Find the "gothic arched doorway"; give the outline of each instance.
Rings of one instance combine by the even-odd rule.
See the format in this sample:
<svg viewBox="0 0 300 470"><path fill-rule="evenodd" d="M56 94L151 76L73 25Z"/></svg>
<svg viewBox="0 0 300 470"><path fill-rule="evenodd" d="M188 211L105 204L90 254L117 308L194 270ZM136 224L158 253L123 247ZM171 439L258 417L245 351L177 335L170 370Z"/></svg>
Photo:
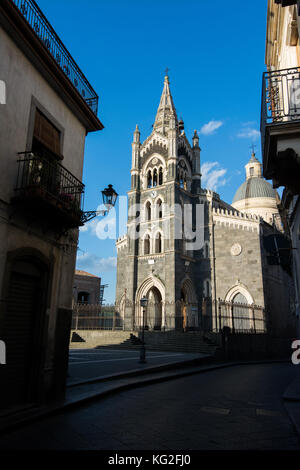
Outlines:
<svg viewBox="0 0 300 470"><path fill-rule="evenodd" d="M156 330L160 330L162 325L162 297L160 292L157 287L152 287L147 295L148 301L148 305L146 317L145 324L148 328L152 328Z"/></svg>
<svg viewBox="0 0 300 470"><path fill-rule="evenodd" d="M143 322L143 312L139 302L143 297L147 297L148 303L145 312L144 325L149 329L155 329L159 330L166 325L166 320L164 308L165 302L165 291L164 286L160 280L154 276L143 281L136 293L135 302L135 327L140 328Z"/></svg>
<svg viewBox="0 0 300 470"><path fill-rule="evenodd" d="M197 314L198 310L198 305L193 286L192 280L186 277L182 284L180 295L180 308L177 309L176 320L176 324L175 322L176 329L182 330L186 330L192 328L198 327L198 318Z"/></svg>

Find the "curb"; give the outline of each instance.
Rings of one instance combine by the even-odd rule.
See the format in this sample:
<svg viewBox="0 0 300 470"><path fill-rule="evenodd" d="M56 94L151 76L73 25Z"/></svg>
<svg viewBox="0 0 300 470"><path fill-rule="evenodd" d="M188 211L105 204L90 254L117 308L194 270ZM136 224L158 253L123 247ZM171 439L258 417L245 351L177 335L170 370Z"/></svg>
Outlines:
<svg viewBox="0 0 300 470"><path fill-rule="evenodd" d="M129 377L146 375L152 373L183 367L201 365L201 363L210 362L214 362L214 356L207 355L201 357L177 362L171 362L160 365L150 367L143 369L132 369L132 370L119 373L118 372L109 375L96 377L89 379L74 382L67 385L67 389L78 386L84 385L91 384L103 381L116 380L114 379L120 378L120 379Z"/></svg>

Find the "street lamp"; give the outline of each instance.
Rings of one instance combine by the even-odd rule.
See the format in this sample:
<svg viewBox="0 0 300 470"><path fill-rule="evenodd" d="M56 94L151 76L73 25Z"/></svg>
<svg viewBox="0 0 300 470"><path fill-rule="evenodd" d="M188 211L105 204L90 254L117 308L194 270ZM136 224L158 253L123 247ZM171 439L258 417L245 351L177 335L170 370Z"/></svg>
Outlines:
<svg viewBox="0 0 300 470"><path fill-rule="evenodd" d="M145 319L145 312L147 305L148 301L147 297L143 297L140 301L140 305L142 309L142 342L140 350L140 358L139 363L146 363L146 357L145 359L146 353L144 339Z"/></svg>
<svg viewBox="0 0 300 470"><path fill-rule="evenodd" d="M105 188L102 192L103 202L108 211L112 208L110 207L114 207L117 199L118 195L114 189L113 188L111 184L109 184L107 188Z"/></svg>
<svg viewBox="0 0 300 470"><path fill-rule="evenodd" d="M82 213L82 215L81 219L82 225L99 215L104 216L106 216L111 209L113 207L114 207L117 200L118 194L114 189L112 185L110 184L109 183L108 187L101 191L103 200L103 204L105 205L106 209L107 210L95 211L86 211Z"/></svg>

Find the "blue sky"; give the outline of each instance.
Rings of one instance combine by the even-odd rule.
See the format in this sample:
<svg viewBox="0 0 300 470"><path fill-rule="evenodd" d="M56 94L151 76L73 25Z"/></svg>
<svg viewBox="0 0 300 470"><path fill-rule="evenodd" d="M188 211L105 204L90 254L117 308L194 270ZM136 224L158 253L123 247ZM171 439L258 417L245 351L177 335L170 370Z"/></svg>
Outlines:
<svg viewBox="0 0 300 470"><path fill-rule="evenodd" d="M235 192L244 179L244 166L250 157L250 147L253 142L256 146L257 157L261 159L259 128L262 73L265 69L264 60L267 0L253 0L249 2L238 0L225 1L191 0L128 0L124 1L104 0L37 0L40 7L99 95L99 116L105 127L102 131L87 135L83 180L86 185L85 210L95 210L101 202L101 190L109 183L113 184L120 195L125 195L130 186L131 144L135 124L139 125L142 142L150 134L163 86L164 70L169 67L170 86L178 116L183 116L186 134L190 139L195 128L200 134L201 162L205 180L203 186L217 190L225 201L231 202ZM80 234L78 257L78 267L102 277L102 282L109 285L105 292L106 302L113 302L115 294L116 262L115 240L99 240L92 225Z"/></svg>

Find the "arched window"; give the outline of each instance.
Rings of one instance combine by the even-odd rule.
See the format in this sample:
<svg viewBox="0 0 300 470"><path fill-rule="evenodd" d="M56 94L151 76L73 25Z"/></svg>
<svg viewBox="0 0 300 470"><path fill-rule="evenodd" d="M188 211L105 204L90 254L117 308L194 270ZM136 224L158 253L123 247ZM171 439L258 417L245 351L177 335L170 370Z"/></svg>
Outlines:
<svg viewBox="0 0 300 470"><path fill-rule="evenodd" d="M183 188L184 188L184 174L182 171L180 174L180 181L179 179L180 187Z"/></svg>
<svg viewBox="0 0 300 470"><path fill-rule="evenodd" d="M238 292L233 299L233 308L234 326L235 330L246 331L251 330L251 309L247 306L248 302L246 298L243 294Z"/></svg>
<svg viewBox="0 0 300 470"><path fill-rule="evenodd" d="M157 169L154 169L153 176L153 187L156 187L157 185L157 181L158 177L157 173Z"/></svg>
<svg viewBox="0 0 300 470"><path fill-rule="evenodd" d="M145 211L145 215L146 221L150 221L151 219L151 203L149 200L146 204Z"/></svg>
<svg viewBox="0 0 300 470"><path fill-rule="evenodd" d="M147 187L150 188L152 187L152 175L151 170L148 171L147 180Z"/></svg>
<svg viewBox="0 0 300 470"><path fill-rule="evenodd" d="M158 232L158 233L155 240L155 253L161 253L162 251L162 237L160 232Z"/></svg>
<svg viewBox="0 0 300 470"><path fill-rule="evenodd" d="M150 236L147 234L144 239L144 253L145 255L150 254Z"/></svg>
<svg viewBox="0 0 300 470"><path fill-rule="evenodd" d="M159 185L162 185L163 183L163 170L161 166L159 169Z"/></svg>
<svg viewBox="0 0 300 470"><path fill-rule="evenodd" d="M159 198L156 204L157 204L157 214L158 218L162 218L162 202Z"/></svg>

